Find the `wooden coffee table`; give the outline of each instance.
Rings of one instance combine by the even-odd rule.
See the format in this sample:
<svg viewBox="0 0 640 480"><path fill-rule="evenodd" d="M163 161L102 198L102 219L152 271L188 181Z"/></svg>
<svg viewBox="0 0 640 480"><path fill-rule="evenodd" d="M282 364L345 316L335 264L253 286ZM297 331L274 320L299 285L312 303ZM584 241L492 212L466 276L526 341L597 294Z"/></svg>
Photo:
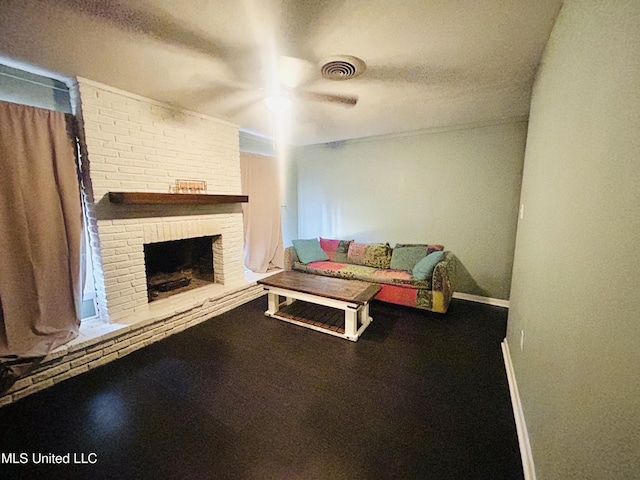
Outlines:
<svg viewBox="0 0 640 480"><path fill-rule="evenodd" d="M268 309L264 315L287 322L353 341L357 340L373 319L369 316L369 303L379 291L381 287L375 284L354 280L349 280L291 271L285 271L260 280L256 283L263 285L268 294ZM291 312L291 307L295 300L311 303L344 311L344 326L337 326L334 321L323 322ZM281 304L280 297L285 299Z"/></svg>

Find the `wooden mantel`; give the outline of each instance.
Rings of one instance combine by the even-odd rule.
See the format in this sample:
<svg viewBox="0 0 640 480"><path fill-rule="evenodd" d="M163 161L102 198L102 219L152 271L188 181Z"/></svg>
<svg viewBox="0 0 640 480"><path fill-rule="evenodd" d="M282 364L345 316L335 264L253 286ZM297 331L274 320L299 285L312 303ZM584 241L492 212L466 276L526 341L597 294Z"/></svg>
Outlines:
<svg viewBox="0 0 640 480"><path fill-rule="evenodd" d="M178 205L199 205L212 204L235 203L244 203L248 202L248 195L242 195L210 194L157 193L136 192L109 192L109 201L116 204L137 205L167 205L171 204Z"/></svg>

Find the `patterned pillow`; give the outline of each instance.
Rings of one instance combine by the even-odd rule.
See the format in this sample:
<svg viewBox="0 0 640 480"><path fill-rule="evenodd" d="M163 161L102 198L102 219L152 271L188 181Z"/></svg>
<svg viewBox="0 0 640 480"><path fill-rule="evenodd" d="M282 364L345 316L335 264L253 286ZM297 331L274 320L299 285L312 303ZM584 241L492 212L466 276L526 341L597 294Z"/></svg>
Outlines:
<svg viewBox="0 0 640 480"><path fill-rule="evenodd" d="M391 256L392 252L389 244L374 243L370 244L352 242L349 246L347 255L348 259L348 263L378 268L386 269L390 268Z"/></svg>
<svg viewBox="0 0 640 480"><path fill-rule="evenodd" d="M425 245L413 246L396 246L393 250L390 264L390 268L396 270L402 270L411 271L417 263L427 255L427 249Z"/></svg>
<svg viewBox="0 0 640 480"><path fill-rule="evenodd" d="M320 237L320 246L325 252L328 256L330 261L342 263L346 263L348 261L348 257L347 257L349 246L354 240L345 241L347 240L341 240L327 239Z"/></svg>

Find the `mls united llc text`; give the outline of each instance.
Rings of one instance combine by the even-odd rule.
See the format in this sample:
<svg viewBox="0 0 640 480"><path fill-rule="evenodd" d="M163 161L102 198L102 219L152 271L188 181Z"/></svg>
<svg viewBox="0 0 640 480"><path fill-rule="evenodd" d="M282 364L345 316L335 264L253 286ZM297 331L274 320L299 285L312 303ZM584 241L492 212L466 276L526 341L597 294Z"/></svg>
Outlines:
<svg viewBox="0 0 640 480"><path fill-rule="evenodd" d="M12 452L10 453L0 453L0 463L3 464L97 464L98 458L96 453L68 453L64 454L44 453L23 453Z"/></svg>

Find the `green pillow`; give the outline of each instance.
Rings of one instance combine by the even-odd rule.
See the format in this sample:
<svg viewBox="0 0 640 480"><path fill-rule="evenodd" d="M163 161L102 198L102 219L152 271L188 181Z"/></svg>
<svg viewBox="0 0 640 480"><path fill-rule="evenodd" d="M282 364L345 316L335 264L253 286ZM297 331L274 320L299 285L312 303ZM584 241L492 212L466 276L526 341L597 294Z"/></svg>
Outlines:
<svg viewBox="0 0 640 480"><path fill-rule="evenodd" d="M424 245L419 245L413 246L396 246L393 250L391 259L390 268L396 270L405 270L411 272L417 263L427 255L427 247Z"/></svg>
<svg viewBox="0 0 640 480"><path fill-rule="evenodd" d="M431 277L433 273L435 266L445 257L445 252L441 251L438 251L431 253L418 262L413 269L413 275L414 279L419 280L425 280Z"/></svg>
<svg viewBox="0 0 640 480"><path fill-rule="evenodd" d="M329 260L329 258L325 251L321 249L318 239L298 239L292 241L293 244L296 250L297 255L302 263L306 264L317 261L324 261Z"/></svg>

